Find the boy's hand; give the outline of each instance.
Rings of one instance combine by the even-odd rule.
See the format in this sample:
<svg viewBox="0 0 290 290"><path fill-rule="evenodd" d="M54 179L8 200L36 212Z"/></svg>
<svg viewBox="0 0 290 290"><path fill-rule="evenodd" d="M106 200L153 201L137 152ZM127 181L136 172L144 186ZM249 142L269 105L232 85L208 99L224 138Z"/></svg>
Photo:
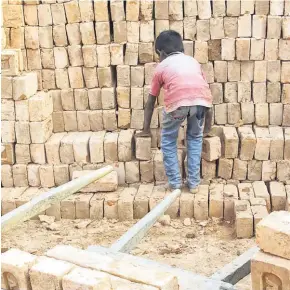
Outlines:
<svg viewBox="0 0 290 290"><path fill-rule="evenodd" d="M142 137L151 137L151 132L149 131L142 131L142 132L135 134L135 138Z"/></svg>

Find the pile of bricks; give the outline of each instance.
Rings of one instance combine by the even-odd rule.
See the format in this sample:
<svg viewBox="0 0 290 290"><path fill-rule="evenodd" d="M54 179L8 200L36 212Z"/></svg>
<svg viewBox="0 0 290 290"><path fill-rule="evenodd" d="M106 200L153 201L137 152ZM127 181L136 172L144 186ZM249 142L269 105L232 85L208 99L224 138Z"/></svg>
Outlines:
<svg viewBox="0 0 290 290"><path fill-rule="evenodd" d="M264 181L257 181L252 183L226 184L221 184L201 185L197 194L191 194L188 190L184 189L181 195L169 208L165 213L173 219L181 218L182 219L189 218L201 221L210 218L222 219L236 223L237 235L238 238L251 238L255 233L255 229L258 222L271 211L290 210L290 185L284 186L282 183L274 181L270 182L269 191ZM124 187L117 187L117 177L109 176L84 188L80 193L73 195L54 205L43 213L49 216L55 216L56 220L65 219L100 219L105 218L123 221L143 218L149 212L170 193L164 186L154 186L154 184L141 184L140 186ZM2 214L5 214L27 202L47 189L35 187L16 187L12 188L3 188L1 199ZM77 177L82 172L75 172ZM115 179L115 183L111 181Z"/></svg>
<svg viewBox="0 0 290 290"><path fill-rule="evenodd" d="M61 289L65 290L80 289L97 289L116 290L121 289L132 290L136 289L145 290L155 290L160 289L175 290L179 290L179 282L177 277L172 273L144 263L130 255L126 255L126 259L118 259L115 257L100 253L95 253L89 252L68 246L57 246L50 250L43 256L36 256L26 252L15 249L11 249L1 255L1 287L3 290L14 289L23 289L44 290Z"/></svg>
<svg viewBox="0 0 290 290"><path fill-rule="evenodd" d="M290 278L290 250L289 246L290 242L290 234L289 230L290 224L290 213L280 211L282 212L274 212L262 220L257 227L257 231L256 242L260 249L260 251L252 258L251 267L252 289L254 290L271 288L274 289L289 289L290 285L289 276Z"/></svg>

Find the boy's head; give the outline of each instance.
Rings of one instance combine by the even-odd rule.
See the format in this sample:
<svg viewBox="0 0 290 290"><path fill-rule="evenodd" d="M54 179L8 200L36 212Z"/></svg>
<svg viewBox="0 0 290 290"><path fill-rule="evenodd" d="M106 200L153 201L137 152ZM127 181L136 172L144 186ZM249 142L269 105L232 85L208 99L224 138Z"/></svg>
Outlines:
<svg viewBox="0 0 290 290"><path fill-rule="evenodd" d="M161 61L166 58L169 54L176 52L184 52L184 48L181 35L177 32L173 30L167 30L160 33L155 42L155 49L156 53L159 55Z"/></svg>

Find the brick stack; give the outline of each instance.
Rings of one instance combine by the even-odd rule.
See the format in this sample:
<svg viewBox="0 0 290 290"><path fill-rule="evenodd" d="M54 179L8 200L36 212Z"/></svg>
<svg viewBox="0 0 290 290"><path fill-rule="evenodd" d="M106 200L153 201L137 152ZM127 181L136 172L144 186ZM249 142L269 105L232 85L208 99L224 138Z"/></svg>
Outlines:
<svg viewBox="0 0 290 290"><path fill-rule="evenodd" d="M288 289L290 286L290 253L289 249L290 237L289 227L290 221L290 214L282 211L280 212L274 212L264 219L257 227L257 235L256 240L257 244L261 250L252 258L251 265L252 290L265 289L268 287L280 289Z"/></svg>
<svg viewBox="0 0 290 290"><path fill-rule="evenodd" d="M267 181L278 180L284 182L290 179L290 61L290 15L288 1L195 1L166 0L162 1L108 1L44 1L4 1L3 6L6 47L21 50L24 69L36 72L38 77L38 90L49 90L53 103L52 121L54 134L46 146L32 146L35 142L31 140L29 159L26 142L26 158L16 158L16 164L23 163L28 173L29 163L38 164L51 172L65 171L67 176L72 179L71 167L81 168L85 162L89 168L116 161L128 177L123 181L127 183L146 182L165 182L165 177L160 150L160 131L162 120L162 95L158 99L151 126L152 132L151 147L149 140L141 140L135 145L133 141L135 132L143 128L144 108L157 58L154 52L154 40L161 31L170 28L180 32L184 40L185 52L193 56L200 62L208 80L214 99L214 131L217 137L205 139L201 172L204 179L216 178L257 181ZM186 127L186 121L180 130L178 141L180 165L184 174ZM8 100L2 100L2 116L6 114L9 121L20 121L9 113L13 104ZM3 144L18 142L11 122L3 131L11 135L10 140L2 140ZM60 144L56 159L51 160L50 144ZM65 145L79 143L83 142L80 153L72 152L77 145ZM2 79L2 95L7 92L7 79ZM51 115L50 106L43 107L45 116ZM23 185L39 186L39 182L32 185L28 179ZM20 155L23 146L17 145L15 149ZM55 181L45 185L53 186L62 183ZM63 147L72 147L68 152Z"/></svg>

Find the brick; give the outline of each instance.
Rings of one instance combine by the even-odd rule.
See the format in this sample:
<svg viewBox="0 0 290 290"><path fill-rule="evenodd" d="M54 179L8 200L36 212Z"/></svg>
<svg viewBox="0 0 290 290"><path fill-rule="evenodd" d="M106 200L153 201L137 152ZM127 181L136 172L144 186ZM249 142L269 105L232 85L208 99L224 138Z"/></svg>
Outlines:
<svg viewBox="0 0 290 290"><path fill-rule="evenodd" d="M267 85L267 102L272 103L276 103L281 101L281 87L280 82L274 83L270 83L270 81ZM282 99L283 97L283 92L282 94Z"/></svg>
<svg viewBox="0 0 290 290"><path fill-rule="evenodd" d="M290 85L288 84L284 84L282 90L282 103L285 104L290 104ZM280 86L279 87L280 89ZM280 102L280 99L279 100Z"/></svg>
<svg viewBox="0 0 290 290"><path fill-rule="evenodd" d="M2 182L2 186L5 187L13 187L13 183L12 168L11 166L7 164L3 164L1 167ZM2 209L3 211L3 207L2 205ZM3 212L2 213L3 215Z"/></svg>
<svg viewBox="0 0 290 290"><path fill-rule="evenodd" d="M57 25L53 26L53 38L55 45L60 46L67 46L68 44L68 40L66 32L66 26L63 24L59 25ZM72 24L68 24L67 28L69 33L69 31L75 29L73 28L77 28L76 25ZM78 33L80 33L79 31L78 29ZM77 33L76 35L78 35ZM70 34L69 35L70 37Z"/></svg>
<svg viewBox="0 0 290 290"><path fill-rule="evenodd" d="M68 182L69 182L69 169L67 164L57 164L59 165L54 165L54 173L55 185L58 186L59 186Z"/></svg>
<svg viewBox="0 0 290 290"><path fill-rule="evenodd" d="M67 49L63 47L54 47L53 52L54 56L54 60L55 66L56 68L60 68L60 69L68 67L69 63Z"/></svg>
<svg viewBox="0 0 290 290"><path fill-rule="evenodd" d="M122 221L129 220L133 220L134 216L133 205L135 196L137 192L137 189L133 188L126 188L120 193L118 201L118 212L119 220Z"/></svg>
<svg viewBox="0 0 290 290"><path fill-rule="evenodd" d="M139 62L142 64L150 62L154 61L153 60L153 47L152 43L139 43Z"/></svg>
<svg viewBox="0 0 290 290"><path fill-rule="evenodd" d="M166 176L164 167L163 163L163 159L161 151L156 151L155 155L154 156L154 176L156 181L164 181L166 180Z"/></svg>
<svg viewBox="0 0 290 290"><path fill-rule="evenodd" d="M230 179L232 175L233 167L233 160L231 159L220 158L218 164L218 176L225 179Z"/></svg>
<svg viewBox="0 0 290 290"><path fill-rule="evenodd" d="M16 162L19 164L27 164L31 162L31 158L30 154L29 145L21 144L16 144L15 146L15 150Z"/></svg>
<svg viewBox="0 0 290 290"><path fill-rule="evenodd" d="M61 218L64 219L75 219L76 214L75 207L75 200L76 196L75 195L71 195L73 196L70 196L60 202L61 210Z"/></svg>
<svg viewBox="0 0 290 290"><path fill-rule="evenodd" d="M224 23L225 37L230 38L234 38L238 37L238 22L237 17L224 17Z"/></svg>
<svg viewBox="0 0 290 290"><path fill-rule="evenodd" d="M246 180L247 178L247 161L245 161L238 159L234 159L233 171L233 175L232 178L236 180Z"/></svg>
<svg viewBox="0 0 290 290"><path fill-rule="evenodd" d="M24 25L23 8L23 6L19 5L13 5L9 4L11 5L3 5L3 19L4 27L19 27Z"/></svg>
<svg viewBox="0 0 290 290"><path fill-rule="evenodd" d="M39 172L41 184L42 187L48 187L46 188L54 187L55 185L55 183L53 171L53 166L51 165L41 165L39 169Z"/></svg>
<svg viewBox="0 0 290 290"><path fill-rule="evenodd" d="M245 61L241 62L241 81L248 82L253 80L254 76L253 74L254 72L253 67L254 69L254 62L250 61Z"/></svg>
<svg viewBox="0 0 290 290"><path fill-rule="evenodd" d="M239 139L235 128L233 127L224 127L223 130L222 149L222 153L225 158L234 158L238 156Z"/></svg>
<svg viewBox="0 0 290 290"><path fill-rule="evenodd" d="M81 39L80 24L78 23L71 23L66 25L66 31L68 40L70 45L80 45L81 43ZM62 41L65 42L65 40Z"/></svg>
<svg viewBox="0 0 290 290"><path fill-rule="evenodd" d="M283 114L283 118L282 125L285 126L289 126L290 122L290 114L289 116L290 109L290 105L284 105Z"/></svg>
<svg viewBox="0 0 290 290"><path fill-rule="evenodd" d="M114 82L112 74L112 68L110 67L105 67L103 68L97 68L98 79L99 81L99 85L101 88L106 87L112 87L114 86Z"/></svg>
<svg viewBox="0 0 290 290"><path fill-rule="evenodd" d="M36 26L26 26L25 29L25 44L26 48L35 49L39 48L39 40L38 27Z"/></svg>
<svg viewBox="0 0 290 290"><path fill-rule="evenodd" d="M118 144L118 133L106 133L104 141L105 160L107 162L111 162L118 161L118 152L117 148Z"/></svg>
<svg viewBox="0 0 290 290"><path fill-rule="evenodd" d="M65 111L63 112L64 126L66 131L77 131L77 120L76 111Z"/></svg>
<svg viewBox="0 0 290 290"><path fill-rule="evenodd" d="M69 67L68 70L69 80L71 88L83 88L84 86L84 81L83 77L82 68L80 67Z"/></svg>
<svg viewBox="0 0 290 290"><path fill-rule="evenodd" d="M32 143L45 143L52 134L52 119L53 118L49 117L43 121L39 122L30 122L30 129L31 139Z"/></svg>
<svg viewBox="0 0 290 290"><path fill-rule="evenodd" d="M149 211L149 199L152 193L154 185L152 184L141 184L135 197L133 205L134 207L134 218L136 219L140 219L144 217Z"/></svg>
<svg viewBox="0 0 290 290"><path fill-rule="evenodd" d="M32 122L36 122L43 121L47 118L52 114L53 108L52 97L50 93L39 92L29 99L29 120Z"/></svg>
<svg viewBox="0 0 290 290"><path fill-rule="evenodd" d="M196 41L195 44L195 53L194 57L197 58L195 59L201 63L207 63L208 61L208 46L207 42L203 41Z"/></svg>
<svg viewBox="0 0 290 290"><path fill-rule="evenodd" d="M235 39L230 38L226 38L221 40L221 46L222 52L221 50L222 55L222 59L225 60L234 60L235 58L235 51L236 43ZM237 44L238 46L238 41Z"/></svg>
<svg viewBox="0 0 290 290"><path fill-rule="evenodd" d="M134 130L124 130L119 133L118 144L118 160L121 161L128 161L132 160L133 154L133 140Z"/></svg>
<svg viewBox="0 0 290 290"><path fill-rule="evenodd" d="M282 182L272 181L271 181L269 185L269 189L271 197L272 207L272 211L274 211L285 210L286 202L286 191L284 186Z"/></svg>
<svg viewBox="0 0 290 290"><path fill-rule="evenodd" d="M134 129L142 130L143 129L144 117L144 110L132 110L131 120L131 124L130 127Z"/></svg>
<svg viewBox="0 0 290 290"><path fill-rule="evenodd" d="M252 160L254 155L256 144L256 139L254 134L251 128L245 127L240 127L239 129L238 127L238 132L241 144L240 151L240 159L243 160Z"/></svg>
<svg viewBox="0 0 290 290"><path fill-rule="evenodd" d="M2 99L11 99L13 98L12 83L12 77L2 75L1 78L1 93Z"/></svg>
<svg viewBox="0 0 290 290"><path fill-rule="evenodd" d="M206 159L208 161L218 160L221 155L221 145L220 138L218 137L214 137L210 138L205 138L203 142L203 145L202 158Z"/></svg>
<svg viewBox="0 0 290 290"><path fill-rule="evenodd" d="M34 163L40 164L44 164L46 163L46 159L45 150L44 144L30 144L30 149L31 161Z"/></svg>
<svg viewBox="0 0 290 290"><path fill-rule="evenodd" d="M256 231L257 224L264 218L268 215L267 209L266 206L258 205L254 205L250 207L252 208L251 209L253 214L254 222L254 228Z"/></svg>
<svg viewBox="0 0 290 290"><path fill-rule="evenodd" d="M153 160L148 160L150 161L140 161L140 172L141 182L144 182L149 183L154 181L153 173L154 175L153 166Z"/></svg>
<svg viewBox="0 0 290 290"><path fill-rule="evenodd" d="M289 17L285 17L283 18L282 19L282 34L284 39L288 39L289 41L290 36L289 29L290 25L290 21Z"/></svg>
<svg viewBox="0 0 290 290"><path fill-rule="evenodd" d="M92 134L89 142L90 154L90 158L92 163L100 163L104 162L104 147L103 143L104 143L105 132L103 131L99 132L97 132Z"/></svg>
<svg viewBox="0 0 290 290"><path fill-rule="evenodd" d="M54 25L62 24L66 24L66 18L65 14L64 5L61 3L56 3L58 4L53 4L51 5L52 19Z"/></svg>
<svg viewBox="0 0 290 290"><path fill-rule="evenodd" d="M265 42L265 60L277 60L278 58L278 39L266 39Z"/></svg>
<svg viewBox="0 0 290 290"><path fill-rule="evenodd" d="M241 77L241 66L239 61L229 61L228 64L228 71L227 69L228 75L228 80L231 81L240 81Z"/></svg>
<svg viewBox="0 0 290 290"><path fill-rule="evenodd" d="M289 128L285 128L284 135L285 140L284 151L284 159L285 159L289 160L290 158L290 130Z"/></svg>
<svg viewBox="0 0 290 290"><path fill-rule="evenodd" d="M227 221L231 221L235 219L235 200L239 199L238 198L238 191L236 186L232 184L226 184L223 189L224 205L224 219Z"/></svg>
<svg viewBox="0 0 290 290"><path fill-rule="evenodd" d="M38 187L40 187L41 183L40 180L39 169L40 165L38 164L28 164L27 168L28 176L28 182L29 186Z"/></svg>
<svg viewBox="0 0 290 290"><path fill-rule="evenodd" d="M253 25L252 36L257 39L262 39L266 37L266 25L267 17L263 15L253 15Z"/></svg>
<svg viewBox="0 0 290 290"><path fill-rule="evenodd" d="M211 39L223 39L225 37L224 30L224 25L223 18L221 17L218 17L214 18L210 18L210 31Z"/></svg>
<svg viewBox="0 0 290 290"><path fill-rule="evenodd" d="M225 61L215 61L214 64L214 69L215 81L220 82L227 82L227 62Z"/></svg>
<svg viewBox="0 0 290 290"><path fill-rule="evenodd" d="M234 125L239 123L241 119L241 115L240 104L238 103L228 103L228 123Z"/></svg>
<svg viewBox="0 0 290 290"><path fill-rule="evenodd" d="M75 89L74 92L75 105L75 109L78 111L79 109L80 111L87 110L89 106L89 104L88 91L84 89Z"/></svg>
<svg viewBox="0 0 290 290"><path fill-rule="evenodd" d="M244 124L250 124L254 122L254 116L255 118L254 109L254 104L251 102L247 103L241 103L241 106L242 120Z"/></svg>
<svg viewBox="0 0 290 290"><path fill-rule="evenodd" d="M255 132L257 140L256 148L255 153L255 159L260 160L268 160L269 156L270 148L270 139L269 130L266 128L255 128Z"/></svg>
<svg viewBox="0 0 290 290"><path fill-rule="evenodd" d="M15 163L15 159L14 144L12 143L2 143L1 146L1 160L2 164L9 164L11 165Z"/></svg>
<svg viewBox="0 0 290 290"><path fill-rule="evenodd" d="M151 160L151 138L147 138L139 137L140 138L136 138L135 143L136 141L136 158L140 160Z"/></svg>
<svg viewBox="0 0 290 290"><path fill-rule="evenodd" d="M253 235L253 227L254 225L253 220L253 216L248 204L248 209L244 211L237 211L236 214L236 228L237 238L251 238Z"/></svg>
<svg viewBox="0 0 290 290"><path fill-rule="evenodd" d="M268 71L264 68L267 67L267 62L265 61L255 61L254 66L254 81L257 82L265 82L266 80L267 72Z"/></svg>
<svg viewBox="0 0 290 290"><path fill-rule="evenodd" d="M61 287L62 281L63 276L67 274L73 267L73 265L64 261L57 260L50 258L42 257L38 259L36 264L32 266L29 272L30 281L33 288L37 286L40 290L47 289L51 289L54 287Z"/></svg>
<svg viewBox="0 0 290 290"><path fill-rule="evenodd" d="M149 207L150 211L160 202L164 199L166 193L165 192L165 188L161 186L154 186L153 190L149 198Z"/></svg>
<svg viewBox="0 0 290 290"><path fill-rule="evenodd" d="M33 25L37 26L38 24L38 18L37 9L37 5L24 5L23 8L25 24L33 26Z"/></svg>
<svg viewBox="0 0 290 290"><path fill-rule="evenodd" d="M269 111L268 104L266 103L259 103L255 104L255 121L256 125L261 126L268 126L269 124Z"/></svg>
<svg viewBox="0 0 290 290"><path fill-rule="evenodd" d="M38 7L38 14L39 26L47 26L52 25L52 21L51 6L48 4L39 4Z"/></svg>
<svg viewBox="0 0 290 290"><path fill-rule="evenodd" d="M209 216L212 217L219 218L223 218L224 214L224 204L223 191L224 185L222 184L215 184L208 189L210 189L209 196Z"/></svg>
<svg viewBox="0 0 290 290"><path fill-rule="evenodd" d="M16 141L15 134L15 122L13 121L2 121L1 124L1 132L2 142L7 143L12 143Z"/></svg>
<svg viewBox="0 0 290 290"><path fill-rule="evenodd" d="M10 121L15 121L15 112L14 101L5 99L2 99L1 102L1 120Z"/></svg>
<svg viewBox="0 0 290 290"><path fill-rule="evenodd" d="M216 161L207 161L204 159L202 159L202 176L203 178L208 180L209 179L215 178L216 174Z"/></svg>
<svg viewBox="0 0 290 290"><path fill-rule="evenodd" d="M199 41L208 41L210 38L210 31L209 20L197 20L196 23L196 39Z"/></svg>
<svg viewBox="0 0 290 290"><path fill-rule="evenodd" d="M31 289L29 278L29 269L36 261L37 257L33 255L26 252L15 249L10 249L1 255L2 265L2 273L3 273L2 277L4 285L11 285L10 282L15 283L22 289Z"/></svg>
<svg viewBox="0 0 290 290"><path fill-rule="evenodd" d="M125 163L126 179L126 183L135 183L140 181L140 176L139 161L130 161Z"/></svg>
<svg viewBox="0 0 290 290"><path fill-rule="evenodd" d="M53 53L53 49L42 49L41 54L41 60L43 68L48 69L55 69L54 58Z"/></svg>
<svg viewBox="0 0 290 290"><path fill-rule="evenodd" d="M235 5L235 1L227 1L227 15L230 16L239 16L240 14L240 5Z"/></svg>
<svg viewBox="0 0 290 290"><path fill-rule="evenodd" d="M94 194L90 200L90 205L89 203L90 209L90 219L97 220L99 220L103 218L104 216L104 203L105 195L98 193L99 194Z"/></svg>
<svg viewBox="0 0 290 290"><path fill-rule="evenodd" d="M262 161L250 160L252 161L248 161L248 180L255 181L261 180L262 176Z"/></svg>
<svg viewBox="0 0 290 290"><path fill-rule="evenodd" d="M252 280L252 284L253 288L266 287L268 285L272 285L280 287L288 287L289 281L288 276L290 264L288 260L277 257L260 251L253 257L252 264L252 272L253 277ZM268 269L266 273L266 269Z"/></svg>
<svg viewBox="0 0 290 290"><path fill-rule="evenodd" d="M194 204L194 217L195 219L200 221L205 220L207 220L209 215L208 202L209 187L206 185L201 185L200 184L198 193L195 195Z"/></svg>
<svg viewBox="0 0 290 290"><path fill-rule="evenodd" d="M226 124L227 122L227 115L228 117L227 110L227 104L220 104L215 106L215 112L214 110L215 116L215 120L216 124L220 125L221 124Z"/></svg>
<svg viewBox="0 0 290 290"><path fill-rule="evenodd" d="M277 162L277 178L279 181L283 181L286 182L290 177L290 164L289 160L282 160Z"/></svg>
<svg viewBox="0 0 290 290"><path fill-rule="evenodd" d="M236 42L236 50L237 60L249 60L250 58L250 45L251 47L250 39L246 38L238 38Z"/></svg>
<svg viewBox="0 0 290 290"><path fill-rule="evenodd" d="M281 160L283 159L284 143L284 137L282 128L278 127L269 127L269 131L271 140L270 145L270 159L273 160Z"/></svg>
<svg viewBox="0 0 290 290"><path fill-rule="evenodd" d="M52 139L48 141L49 147L45 149L47 150L47 154L48 162L52 164L58 164L59 162L56 149L54 149L55 151L51 152L51 156L50 158L48 152L50 150L49 148L51 145L51 150L55 143L56 148L59 148L59 155L61 163L68 164L70 164L74 162L74 158L73 143L76 137L76 133L67 133L69 134L64 134L63 136L60 134L54 138L53 136ZM60 141L60 147L58 147L58 145ZM48 161L51 157L51 162Z"/></svg>
<svg viewBox="0 0 290 290"><path fill-rule="evenodd" d="M13 90L13 99L16 101L24 100L29 98L35 94L37 90L37 76L35 72L29 72L31 73L26 73L20 76L15 77L12 82Z"/></svg>
<svg viewBox="0 0 290 290"><path fill-rule="evenodd" d="M267 19L267 38L270 39L279 39L281 34L281 23L282 25L281 17L275 16L271 16L269 15Z"/></svg>
<svg viewBox="0 0 290 290"><path fill-rule="evenodd" d="M263 39L257 39L251 38L250 59L253 60L263 60L264 58L265 44L265 40Z"/></svg>
<svg viewBox="0 0 290 290"><path fill-rule="evenodd" d="M88 162L90 161L89 148L89 140L90 138L92 133L90 132L76 132L75 134L75 138L73 142L73 144L74 158L76 162Z"/></svg>
<svg viewBox="0 0 290 290"><path fill-rule="evenodd" d="M116 114L115 110L104 110L103 113L103 119L104 129L111 131L113 131L117 129L117 123Z"/></svg>
<svg viewBox="0 0 290 290"><path fill-rule="evenodd" d="M242 103L247 102L245 103L251 102L252 96L252 87L250 82L242 81L240 82L238 82L238 86L237 91L238 89L238 94L237 98L238 102L242 102L241 106L245 105Z"/></svg>
<svg viewBox="0 0 290 290"><path fill-rule="evenodd" d="M262 170L262 180L264 181L268 181L275 180L276 176L276 162L272 161L263 161Z"/></svg>
<svg viewBox="0 0 290 290"><path fill-rule="evenodd" d="M251 15L247 14L246 14L242 16L239 16L238 21L238 37L251 37L252 31L251 22Z"/></svg>
<svg viewBox="0 0 290 290"><path fill-rule="evenodd" d="M284 62L282 62L281 77L281 82L284 83L289 83L290 81L290 66L289 62L282 61Z"/></svg>
<svg viewBox="0 0 290 290"><path fill-rule="evenodd" d="M104 217L108 218L109 219L118 219L118 199L121 191L120 189L116 192L106 194L104 204Z"/></svg>

